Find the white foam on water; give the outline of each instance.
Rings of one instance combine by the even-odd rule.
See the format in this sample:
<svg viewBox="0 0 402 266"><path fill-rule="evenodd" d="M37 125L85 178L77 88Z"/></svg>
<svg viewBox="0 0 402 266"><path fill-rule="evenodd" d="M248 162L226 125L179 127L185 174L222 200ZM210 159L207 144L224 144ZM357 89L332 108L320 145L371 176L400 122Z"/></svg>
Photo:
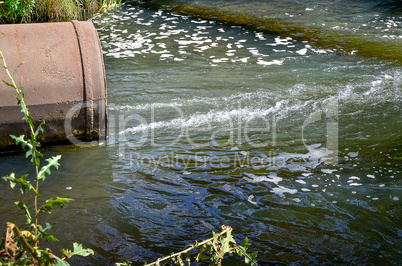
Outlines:
<svg viewBox="0 0 402 266"><path fill-rule="evenodd" d="M349 186L361 186L364 184L358 183L350 183Z"/></svg>
<svg viewBox="0 0 402 266"><path fill-rule="evenodd" d="M325 173L330 174L337 171L337 169L321 169L321 172Z"/></svg>
<svg viewBox="0 0 402 266"><path fill-rule="evenodd" d="M274 165L267 167L273 170L283 169L287 169L293 172L304 172L313 169L317 168L319 165L324 164L331 163L332 157L331 158L332 151L326 148L322 147L323 148L315 148L311 149L306 153L290 153L284 152L280 153L272 158L272 161L276 163L272 164ZM302 173L302 175L308 177L310 173ZM311 147L315 145L310 145Z"/></svg>
<svg viewBox="0 0 402 266"><path fill-rule="evenodd" d="M275 42L273 43L269 43L266 45L273 46L283 45L287 46L293 43L290 41L293 39L289 37L286 37L283 39L279 36L274 39Z"/></svg>
<svg viewBox="0 0 402 266"><path fill-rule="evenodd" d="M272 191L275 195L276 194L281 197L285 197L284 193L294 194L298 192L298 190L297 189L293 189L287 188L283 186L277 186L279 187L272 188L271 193Z"/></svg>
<svg viewBox="0 0 402 266"><path fill-rule="evenodd" d="M276 176L276 173L273 173L269 178L266 176L260 176L250 173L243 173L248 177L243 177L243 179L247 181L252 183L269 182L277 184L284 179L281 178Z"/></svg>
<svg viewBox="0 0 402 266"><path fill-rule="evenodd" d="M182 115L184 116L167 121L152 122L148 124L144 124L120 131L119 134L134 133L152 129L170 128L177 129L195 129L201 127L211 130L213 123L220 123L224 125L227 123L232 123L237 120L246 121L251 121L258 118L263 118L269 114L275 113L279 110L283 111L281 104L277 105L269 107L265 109L242 108L225 111L226 110L212 110L207 113L199 113L201 112L194 113L189 116ZM173 107L179 105L176 103L169 103L167 104L161 104L155 105L161 107ZM146 105L141 108L150 108L155 107L152 105Z"/></svg>
<svg viewBox="0 0 402 266"><path fill-rule="evenodd" d="M247 200L249 200L247 201L255 205L257 205L259 204L255 201L253 201L254 197L254 195L250 195Z"/></svg>
<svg viewBox="0 0 402 266"><path fill-rule="evenodd" d="M260 58L257 62L257 64L265 66L274 65L283 65L284 60L279 60L265 61L261 59Z"/></svg>
<svg viewBox="0 0 402 266"><path fill-rule="evenodd" d="M357 157L358 156L358 152L349 152L347 155L352 158Z"/></svg>
<svg viewBox="0 0 402 266"><path fill-rule="evenodd" d="M304 49L301 49L295 52L298 53L300 55L305 55L307 52L307 48L302 48Z"/></svg>

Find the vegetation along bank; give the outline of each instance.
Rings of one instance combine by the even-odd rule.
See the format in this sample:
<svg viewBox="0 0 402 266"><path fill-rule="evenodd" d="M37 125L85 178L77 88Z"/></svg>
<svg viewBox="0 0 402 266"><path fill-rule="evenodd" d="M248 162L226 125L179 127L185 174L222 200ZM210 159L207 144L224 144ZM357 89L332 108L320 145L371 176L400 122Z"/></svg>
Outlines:
<svg viewBox="0 0 402 266"><path fill-rule="evenodd" d="M0 2L0 24L13 23L49 22L76 20L85 20L89 18L97 12L103 12L121 4L123 0L39 0L5 0Z"/></svg>

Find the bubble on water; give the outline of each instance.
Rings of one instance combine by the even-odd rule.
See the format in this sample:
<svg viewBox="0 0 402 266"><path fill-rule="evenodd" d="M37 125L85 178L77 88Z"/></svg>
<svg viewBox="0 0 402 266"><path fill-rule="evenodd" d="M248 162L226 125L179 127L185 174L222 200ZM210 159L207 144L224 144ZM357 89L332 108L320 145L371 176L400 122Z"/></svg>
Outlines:
<svg viewBox="0 0 402 266"><path fill-rule="evenodd" d="M368 174L367 173L367 177L375 179L374 178L376 177L374 175Z"/></svg>
<svg viewBox="0 0 402 266"><path fill-rule="evenodd" d="M395 201L399 201L399 198L395 196L396 197L391 198Z"/></svg>

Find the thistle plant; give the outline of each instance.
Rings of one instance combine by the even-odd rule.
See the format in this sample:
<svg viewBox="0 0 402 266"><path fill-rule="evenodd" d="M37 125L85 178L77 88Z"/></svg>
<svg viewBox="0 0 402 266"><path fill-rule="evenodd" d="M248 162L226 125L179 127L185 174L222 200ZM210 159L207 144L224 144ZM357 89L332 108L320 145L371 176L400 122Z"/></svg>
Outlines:
<svg viewBox="0 0 402 266"><path fill-rule="evenodd" d="M199 242L196 241L195 244L187 246L185 249L179 252L160 258L153 262L145 265L146 266L175 265L181 266L190 265L195 262L198 264L202 262L208 262L214 266L221 266L226 254L237 254L242 257L244 256L245 263L254 266L259 265L256 259L257 255L257 252L249 253L246 251L251 244L248 242L248 238L245 238L242 244L238 245L232 235L232 227L223 225L219 233L213 232L212 231L213 237ZM116 263L116 266L129 266L134 265L129 261L121 263ZM198 254L191 256L189 252L197 248L200 248Z"/></svg>
<svg viewBox="0 0 402 266"><path fill-rule="evenodd" d="M34 193L34 210L31 211L25 203L21 201L17 201L14 203L24 211L26 220L26 227L23 231L15 224L8 221L4 240L0 245L0 263L15 263L25 265L69 265L65 260L74 255L87 256L95 253L90 249L84 249L81 244L73 243L73 251L65 249L61 250L62 256L61 258L54 255L49 248L43 249L39 249L39 239L43 239L46 241L58 241L53 235L47 232L52 228L48 222L44 227L38 223L39 215L44 212L51 213L54 206L58 206L63 209L64 204L69 202L72 199L66 198L47 199L40 207L39 202L39 183L45 181L46 177L51 174L51 168L58 169L61 155L54 156L45 160L47 164L41 167L41 159L44 155L37 149L41 146L37 139L38 135L44 132L44 120L35 128L32 118L24 99L23 87L19 84L18 88L12 76L16 73L11 74L8 68L2 52L0 50L0 56L3 62L1 65L5 70L10 81L3 80L4 83L15 90L17 94L17 101L23 114L23 120L28 124L30 137L26 139L24 135L17 136L11 135L10 137L14 139L17 145L20 145L26 152L26 157L30 159L36 174L33 186L27 178L26 174L17 179L14 172L1 178L10 183L10 187L14 188L18 185L22 194ZM17 68L24 64L23 61Z"/></svg>

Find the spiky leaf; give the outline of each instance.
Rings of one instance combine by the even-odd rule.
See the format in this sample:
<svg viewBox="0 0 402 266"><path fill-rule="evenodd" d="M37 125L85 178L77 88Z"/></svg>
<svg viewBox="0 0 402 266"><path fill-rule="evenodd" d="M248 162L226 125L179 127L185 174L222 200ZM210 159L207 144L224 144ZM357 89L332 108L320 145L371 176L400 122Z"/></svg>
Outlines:
<svg viewBox="0 0 402 266"><path fill-rule="evenodd" d="M49 163L47 165L43 166L38 174L38 179L41 180L45 180L46 177L45 174L51 174L50 168L53 166L54 167L57 169L58 169L59 165L58 161L61 157L61 155L57 155L59 156L54 156L45 160Z"/></svg>
<svg viewBox="0 0 402 266"><path fill-rule="evenodd" d="M26 180L26 176L23 176L20 178L19 179L15 178L15 174L13 173L9 176L5 176L1 178L5 180L10 182L10 187L13 188L18 184L22 185L20 189L22 194L24 194L27 189L32 189L36 195L40 195L39 194L33 186L27 181Z"/></svg>
<svg viewBox="0 0 402 266"><path fill-rule="evenodd" d="M60 258L55 256L55 260L58 262L54 265L57 266L69 266L70 264L64 260Z"/></svg>
<svg viewBox="0 0 402 266"><path fill-rule="evenodd" d="M15 69L12 75L13 76L14 76L18 68L24 64L25 64L25 61L24 61L20 62L20 63Z"/></svg>
<svg viewBox="0 0 402 266"><path fill-rule="evenodd" d="M49 235L46 231L51 229L52 225L51 225L48 223L46 223L46 227L45 228L40 225L38 225L38 231L41 236L48 242L50 241L54 242L55 241L59 241L54 235L50 234Z"/></svg>
<svg viewBox="0 0 402 266"><path fill-rule="evenodd" d="M231 251L230 242L235 243L235 241L232 236L230 231L229 230L226 234L226 237L222 237L221 240L221 252L224 254L228 252L231 253Z"/></svg>
<svg viewBox="0 0 402 266"><path fill-rule="evenodd" d="M247 248L251 245L248 241L248 237L246 237L243 242L240 246Z"/></svg>
<svg viewBox="0 0 402 266"><path fill-rule="evenodd" d="M209 251L212 244L211 240L210 242L209 242L205 244L200 247L200 250L196 258L196 261L199 262L205 261L209 259L209 256L205 256L204 253L204 252L208 252Z"/></svg>
<svg viewBox="0 0 402 266"><path fill-rule="evenodd" d="M43 133L44 131L43 127L45 124L45 120L42 120L40 124L37 128L34 135L36 139L36 137L37 137L39 133Z"/></svg>
<svg viewBox="0 0 402 266"><path fill-rule="evenodd" d="M39 265L53 265L55 264L57 260L57 256L56 256L53 254L52 254L50 249L40 250L42 249L35 249L37 253L37 255L40 259L42 263Z"/></svg>
<svg viewBox="0 0 402 266"><path fill-rule="evenodd" d="M40 208L40 211L48 211L50 214L52 210L54 205L58 205L61 209L62 208L64 207L64 203L67 202L67 203L72 199L65 198L61 198L57 197L55 200L51 199L47 200L45 204Z"/></svg>
<svg viewBox="0 0 402 266"><path fill-rule="evenodd" d="M13 136L15 135L10 135L10 137L14 139L17 145L19 145L21 143L22 148L25 150L25 147L28 147L30 151L32 149L32 145L27 141L23 138L25 138L25 135L20 135L19 137ZM28 156L29 155L25 156L28 157Z"/></svg>
<svg viewBox="0 0 402 266"><path fill-rule="evenodd" d="M4 80L2 80L5 84L11 87L15 88L16 87L12 84ZM3 67L4 67L4 66L3 65Z"/></svg>
<svg viewBox="0 0 402 266"><path fill-rule="evenodd" d="M256 252L248 254L245 255L245 263L250 264L252 266L257 266L258 264L257 260L255 259L257 256L257 250Z"/></svg>
<svg viewBox="0 0 402 266"><path fill-rule="evenodd" d="M62 249L61 252L62 253L64 257L69 258L75 255L82 256L94 255L94 251L91 249L84 249L82 245L83 244L74 243L73 246L73 251L66 249Z"/></svg>
<svg viewBox="0 0 402 266"><path fill-rule="evenodd" d="M26 215L25 216L27 219L27 224L31 224L32 223L32 219L28 208L23 202L19 201L13 203L15 203L15 204L25 211Z"/></svg>

